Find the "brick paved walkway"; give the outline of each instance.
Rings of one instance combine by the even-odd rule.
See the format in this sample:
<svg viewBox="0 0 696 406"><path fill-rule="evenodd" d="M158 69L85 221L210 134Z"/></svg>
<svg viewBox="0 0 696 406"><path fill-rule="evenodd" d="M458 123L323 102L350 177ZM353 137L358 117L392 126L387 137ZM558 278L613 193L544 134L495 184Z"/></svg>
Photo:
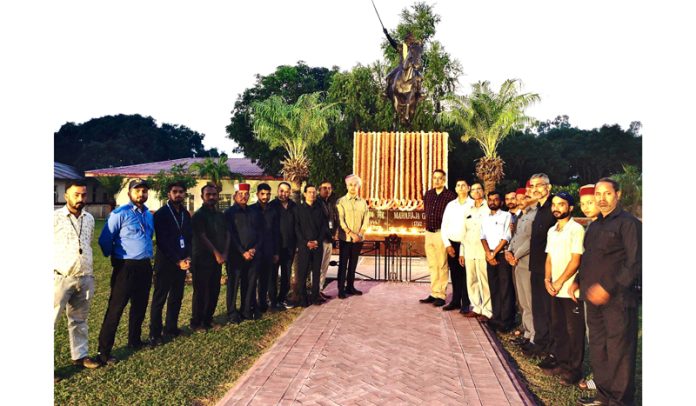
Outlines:
<svg viewBox="0 0 696 406"><path fill-rule="evenodd" d="M218 404L223 405L292 405L385 405L389 404L440 405L530 405L535 403L520 383L488 331L477 322L454 312L444 312L429 305L417 303L429 293L429 285L360 281L355 284L365 295L342 300L334 299L325 305L308 307L271 349L259 359ZM326 289L327 294L336 295L335 282Z"/></svg>

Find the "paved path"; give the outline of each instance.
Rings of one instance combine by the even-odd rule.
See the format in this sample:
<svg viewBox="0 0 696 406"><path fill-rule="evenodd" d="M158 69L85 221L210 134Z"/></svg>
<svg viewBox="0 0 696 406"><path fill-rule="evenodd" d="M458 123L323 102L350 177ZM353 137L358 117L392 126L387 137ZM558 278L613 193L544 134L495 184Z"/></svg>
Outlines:
<svg viewBox="0 0 696 406"><path fill-rule="evenodd" d="M259 359L218 404L223 405L389 405L393 404L438 405L533 405L534 401L520 383L486 328L456 312L444 312L429 305L417 303L419 299L428 295L430 285L359 281L357 285L365 294L343 300L335 299L324 305L308 307L270 350ZM335 282L326 289L328 294L336 295Z"/></svg>

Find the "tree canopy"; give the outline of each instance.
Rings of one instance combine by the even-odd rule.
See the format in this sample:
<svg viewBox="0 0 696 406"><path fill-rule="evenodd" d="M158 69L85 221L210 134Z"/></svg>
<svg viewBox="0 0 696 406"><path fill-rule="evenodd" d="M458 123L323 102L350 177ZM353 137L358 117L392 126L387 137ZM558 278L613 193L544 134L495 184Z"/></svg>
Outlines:
<svg viewBox="0 0 696 406"><path fill-rule="evenodd" d="M54 160L84 170L120 166L197 156L219 156L216 148L206 150L202 143L205 136L185 126L164 123L159 127L154 118L137 115L120 115L92 119L82 124L66 123L54 135Z"/></svg>

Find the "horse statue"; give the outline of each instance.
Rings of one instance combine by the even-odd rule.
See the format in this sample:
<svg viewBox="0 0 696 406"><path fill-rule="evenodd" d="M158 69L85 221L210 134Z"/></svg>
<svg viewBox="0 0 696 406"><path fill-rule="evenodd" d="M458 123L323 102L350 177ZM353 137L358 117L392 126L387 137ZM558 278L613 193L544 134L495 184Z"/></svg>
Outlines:
<svg viewBox="0 0 696 406"><path fill-rule="evenodd" d="M387 85L386 93L388 98L392 102L400 123L410 125L415 113L417 103L422 97L421 89L422 77L420 71L422 67L422 59L423 47L421 43L414 40L410 33L407 36L406 41L402 44L397 44L384 29L390 43L397 51L401 57L401 63L390 72L386 77Z"/></svg>

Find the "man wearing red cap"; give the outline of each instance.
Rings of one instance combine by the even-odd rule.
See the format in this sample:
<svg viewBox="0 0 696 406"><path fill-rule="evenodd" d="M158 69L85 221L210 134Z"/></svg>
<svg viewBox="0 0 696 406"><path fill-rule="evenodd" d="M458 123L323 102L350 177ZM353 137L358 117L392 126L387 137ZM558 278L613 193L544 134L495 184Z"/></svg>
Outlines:
<svg viewBox="0 0 696 406"><path fill-rule="evenodd" d="M600 212L595 199L595 185L593 184L583 185L579 190L580 202L580 208L584 215L594 221L596 220Z"/></svg>
<svg viewBox="0 0 696 406"><path fill-rule="evenodd" d="M256 291L258 279L258 268L260 261L260 256L263 251L263 240L262 235L265 225L261 212L255 208L247 206L250 192L250 185L246 183L235 184L234 205L225 210L224 214L230 236L229 259L227 263L228 276L226 301L229 322L239 323L242 319L261 319L261 313L256 302ZM237 291L240 287L241 304L238 312L236 307Z"/></svg>

